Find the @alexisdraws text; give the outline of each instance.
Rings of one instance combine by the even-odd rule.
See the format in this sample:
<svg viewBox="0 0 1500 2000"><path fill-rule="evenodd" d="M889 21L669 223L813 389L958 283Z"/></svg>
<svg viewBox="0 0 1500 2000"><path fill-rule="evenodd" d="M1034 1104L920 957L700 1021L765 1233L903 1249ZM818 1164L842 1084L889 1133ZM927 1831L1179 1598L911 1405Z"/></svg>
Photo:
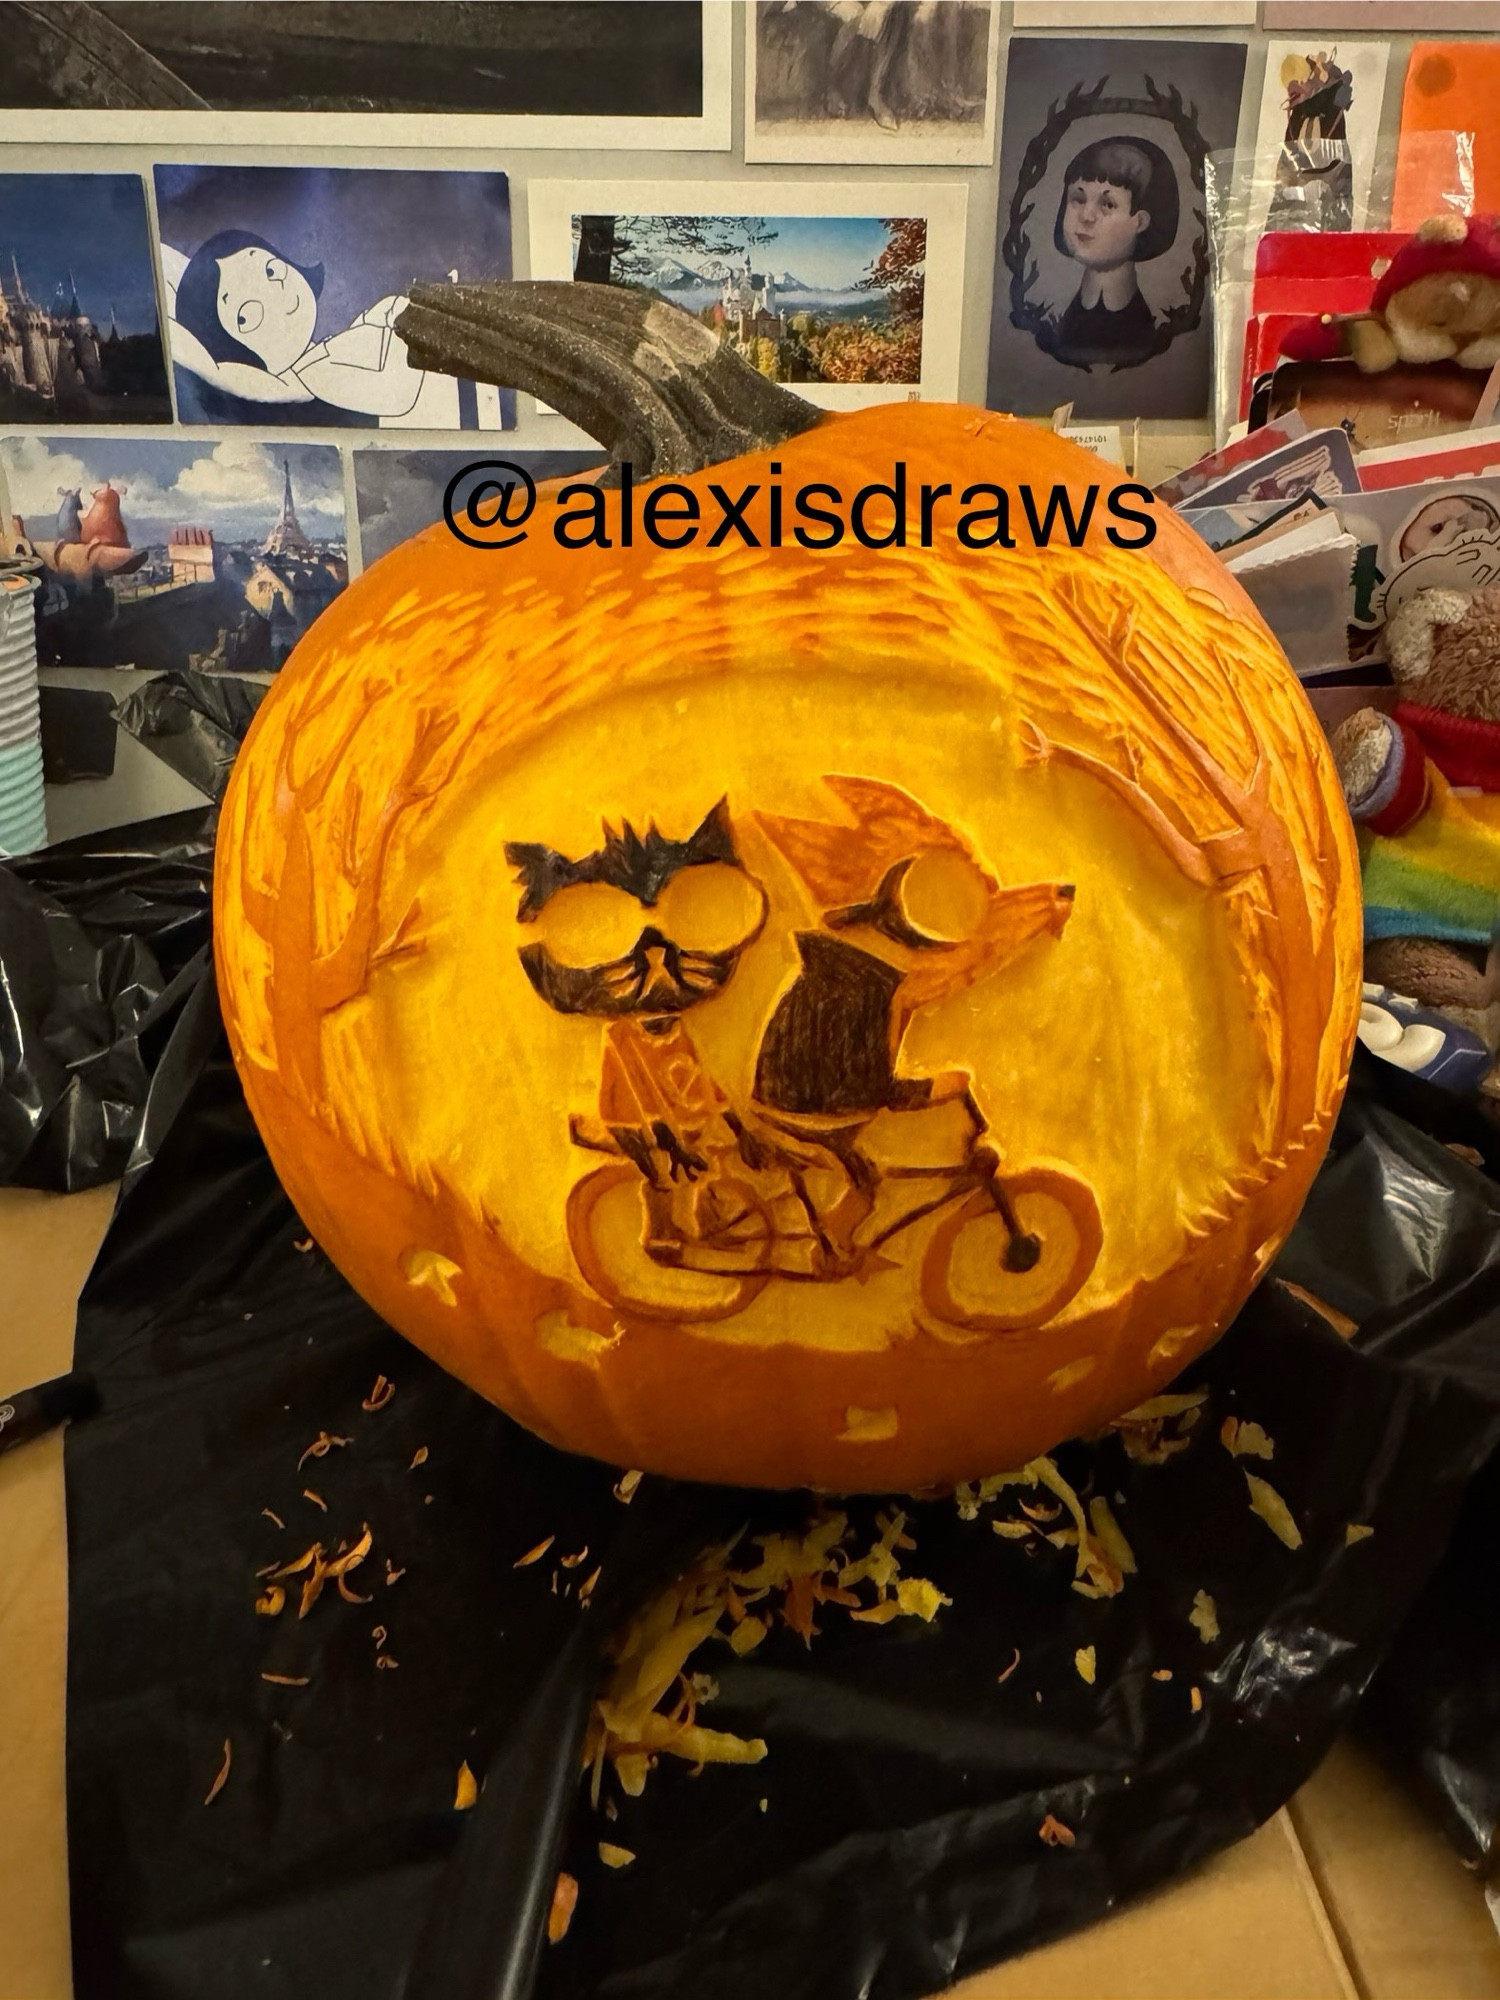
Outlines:
<svg viewBox="0 0 1500 2000"><path fill-rule="evenodd" d="M561 548L651 546L669 550L726 545L823 550L851 541L869 549L933 545L934 535L952 530L962 547L978 550L1057 546L1081 547L1096 516L1106 520L1105 536L1117 549L1143 549L1156 538L1155 495L1144 484L1033 487L975 483L956 491L950 482L911 481L905 461L894 461L889 480L866 484L846 497L836 484L815 481L783 489L778 461L769 462L770 479L735 486L709 482L703 490L669 479L637 485L630 463L621 464L617 489L576 480L551 492L551 537ZM532 474L516 462L493 458L468 464L456 473L444 493L443 517L452 534L471 547L498 551L526 541L539 496Z"/></svg>

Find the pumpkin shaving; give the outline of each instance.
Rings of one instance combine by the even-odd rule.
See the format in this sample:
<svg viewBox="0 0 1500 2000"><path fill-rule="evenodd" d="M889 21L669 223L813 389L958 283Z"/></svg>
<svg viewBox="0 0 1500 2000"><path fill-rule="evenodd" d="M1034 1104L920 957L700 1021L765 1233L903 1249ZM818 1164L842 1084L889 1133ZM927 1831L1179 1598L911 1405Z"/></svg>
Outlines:
<svg viewBox="0 0 1500 2000"><path fill-rule="evenodd" d="M929 1622L950 1600L928 1580L901 1575L901 1556L915 1547L900 1509L877 1514L872 1538L862 1552L855 1548L856 1531L845 1512L821 1508L801 1531L753 1535L754 1553L743 1549L743 1534L706 1552L684 1575L654 1595L617 1633L609 1646L612 1666L591 1718L583 1752L595 1805L599 1803L605 1764L611 1764L626 1795L640 1795L650 1770L664 1753L701 1767L709 1763L758 1763L768 1754L765 1740L705 1728L697 1712L718 1693L713 1679L688 1667L693 1656L710 1638L721 1638L738 1656L750 1652L779 1623L810 1645L820 1630L815 1617L824 1606L835 1606L862 1622L881 1624L905 1615Z"/></svg>
<svg viewBox="0 0 1500 2000"><path fill-rule="evenodd" d="M1187 1449L1192 1440L1190 1434L1198 1422L1209 1393L1206 1387L1194 1391L1156 1396L1115 1418L1104 1429L1118 1436L1127 1455L1136 1463L1151 1465L1164 1463L1170 1456Z"/></svg>
<svg viewBox="0 0 1500 2000"><path fill-rule="evenodd" d="M992 1519L991 1529L1002 1537L1024 1541L1041 1532L1040 1521L1068 1519L1072 1525L1050 1530L1043 1538L1054 1547L1075 1551L1075 1574L1071 1588L1089 1598L1113 1597L1122 1589L1125 1576L1136 1572L1135 1554L1103 1496L1093 1496L1086 1512L1082 1500L1051 1457L1042 1456L1013 1471L959 1484L954 1490L960 1520L973 1520L1009 1487L1044 1487L1061 1506L1032 1502L1017 1496L1023 1519Z"/></svg>

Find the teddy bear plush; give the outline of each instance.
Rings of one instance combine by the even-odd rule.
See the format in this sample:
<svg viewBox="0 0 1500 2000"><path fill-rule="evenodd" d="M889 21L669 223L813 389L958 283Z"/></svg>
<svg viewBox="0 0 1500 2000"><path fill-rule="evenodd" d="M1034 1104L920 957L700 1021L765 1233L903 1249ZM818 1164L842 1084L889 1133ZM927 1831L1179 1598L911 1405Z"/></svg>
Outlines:
<svg viewBox="0 0 1500 2000"><path fill-rule="evenodd" d="M1398 698L1392 714L1364 707L1347 718L1334 733L1333 747L1346 800L1361 834L1367 981L1410 997L1481 1034L1493 1053L1500 1045L1500 585L1467 594L1442 588L1420 591L1401 607L1387 626L1387 649Z"/></svg>
<svg viewBox="0 0 1500 2000"><path fill-rule="evenodd" d="M1462 367L1487 370L1500 360L1500 216L1463 217L1449 211L1424 221L1411 239L1398 250L1377 283L1368 312L1330 317L1295 328L1281 343L1286 359L1329 360L1349 354L1363 372L1377 373L1402 362L1420 365L1452 360Z"/></svg>

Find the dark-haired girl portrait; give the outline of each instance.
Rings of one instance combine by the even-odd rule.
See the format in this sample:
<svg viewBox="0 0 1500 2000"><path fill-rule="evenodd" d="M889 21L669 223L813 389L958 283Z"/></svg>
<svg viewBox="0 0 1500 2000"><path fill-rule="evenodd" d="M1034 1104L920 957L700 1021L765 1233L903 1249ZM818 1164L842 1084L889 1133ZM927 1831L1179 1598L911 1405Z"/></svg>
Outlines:
<svg viewBox="0 0 1500 2000"><path fill-rule="evenodd" d="M187 422L454 430L505 427L509 407L500 390L414 366L397 327L414 285L450 282L480 283L510 275L509 186L503 173L395 168L158 164L155 168L160 261L179 414Z"/></svg>
<svg viewBox="0 0 1500 2000"><path fill-rule="evenodd" d="M322 264L299 265L256 232L235 228L217 233L187 258L162 248L171 299L170 336L173 361L211 386L249 403L318 403L380 424L448 428L459 425L459 386L455 379L412 368L393 322L409 301L402 293L384 296L322 339L315 338L324 276Z"/></svg>
<svg viewBox="0 0 1500 2000"><path fill-rule="evenodd" d="M1097 140L1080 151L1067 166L1053 233L1055 247L1082 268L1077 290L1051 332L1047 345L1057 359L1076 365L1107 363L1119 367L1141 362L1160 350L1155 316L1138 283L1137 266L1167 252L1178 235L1179 203L1176 175L1164 152L1152 142L1129 135Z"/></svg>

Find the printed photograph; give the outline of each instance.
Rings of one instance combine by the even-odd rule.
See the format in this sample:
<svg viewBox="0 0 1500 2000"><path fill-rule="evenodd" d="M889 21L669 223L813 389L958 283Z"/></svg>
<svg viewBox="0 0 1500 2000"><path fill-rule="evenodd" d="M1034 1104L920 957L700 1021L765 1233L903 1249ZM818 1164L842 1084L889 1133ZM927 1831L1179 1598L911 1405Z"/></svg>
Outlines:
<svg viewBox="0 0 1500 2000"><path fill-rule="evenodd" d="M306 142L305 114L319 113L321 133L332 143L728 147L731 10L708 0L489 0L485 5L404 0L218 0L207 6L151 3L41 5L5 0L0 6L0 99L9 136L24 140L172 139L261 143L278 138Z"/></svg>
<svg viewBox="0 0 1500 2000"><path fill-rule="evenodd" d="M651 290L711 328L761 373L830 408L912 396L955 396L962 287L963 188L703 185L533 183L530 192L533 273ZM774 191L777 212L747 212Z"/></svg>
<svg viewBox="0 0 1500 2000"><path fill-rule="evenodd" d="M543 482L596 471L608 462L608 454L601 446L586 450L522 450L505 447L503 459L484 461L472 450L401 450L380 448L358 449L353 455L361 562L366 567L398 545L443 519L443 499L451 481L466 468L485 463L488 469L476 476L506 490L517 481L504 467L521 467L539 487ZM496 496L487 492L483 500L486 513L493 508ZM454 501L461 513L464 494L461 486Z"/></svg>
<svg viewBox="0 0 1500 2000"><path fill-rule="evenodd" d="M474 283L511 276L508 182L502 173L237 166L156 166L155 173L162 273L180 420L184 422L329 425L434 429L498 429L513 421L513 398L496 388L414 368L394 326L413 283Z"/></svg>
<svg viewBox="0 0 1500 2000"><path fill-rule="evenodd" d="M747 38L746 89L746 158L751 161L988 165L994 145L993 60L997 9L990 0L752 0Z"/></svg>
<svg viewBox="0 0 1500 2000"><path fill-rule="evenodd" d="M1365 228L1390 45L1360 41L1341 50L1336 43L1318 48L1310 39L1273 42L1268 48L1255 161L1255 189L1251 221L1253 231L1274 230L1344 231Z"/></svg>
<svg viewBox="0 0 1500 2000"><path fill-rule="evenodd" d="M1000 172L999 254L996 261L988 401L990 406L1037 416L1071 400L1079 417L1202 417L1208 409L1211 360L1210 263L1205 164L1208 152L1234 143L1246 53L1244 44L1046 39L1019 39L1010 46Z"/></svg>
<svg viewBox="0 0 1500 2000"><path fill-rule="evenodd" d="M36 174L0 174L0 423L171 423L172 413L164 359L143 181L135 174Z"/></svg>
<svg viewBox="0 0 1500 2000"><path fill-rule="evenodd" d="M236 674L277 669L307 628L348 582L341 453L334 445L249 441L48 438L34 435L0 439L0 473L9 492L11 513L0 551L40 560L39 653L43 664L76 667L198 668Z"/></svg>

